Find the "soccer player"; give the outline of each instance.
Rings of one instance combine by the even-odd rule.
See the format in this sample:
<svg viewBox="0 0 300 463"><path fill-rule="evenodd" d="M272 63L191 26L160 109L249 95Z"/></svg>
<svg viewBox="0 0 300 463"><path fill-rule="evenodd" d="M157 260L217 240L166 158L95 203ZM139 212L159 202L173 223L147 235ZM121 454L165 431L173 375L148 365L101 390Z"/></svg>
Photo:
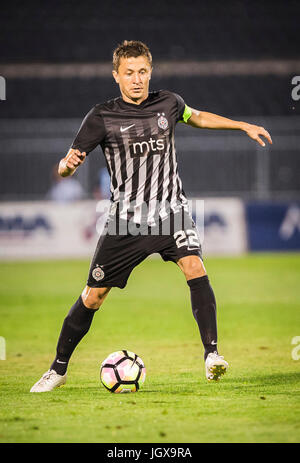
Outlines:
<svg viewBox="0 0 300 463"><path fill-rule="evenodd" d="M196 128L241 130L264 147L265 143L259 136L264 136L268 142L272 143L269 133L262 127L226 118L189 107L179 95L166 90L148 92L152 69L152 58L149 48L140 41L125 41L115 49L113 56L113 76L120 89L121 96L103 103L95 105L85 117L72 145L67 154L60 162L58 172L63 177L71 176L99 144L102 148L111 180L111 206L107 222L98 242L91 264L86 286L64 320L57 345L56 355L49 369L32 388L31 392L49 391L64 384L66 380L68 363L75 348L89 329L95 314L113 287L124 288L132 270L148 256L153 253L159 253L164 260L175 262L185 276L190 292L192 312L198 325L203 346L206 376L209 381L219 379L226 371L228 364L218 352L217 339L216 300L202 260L201 246L196 227L189 210L187 201L178 172L174 142L174 131L177 123L182 122Z"/></svg>

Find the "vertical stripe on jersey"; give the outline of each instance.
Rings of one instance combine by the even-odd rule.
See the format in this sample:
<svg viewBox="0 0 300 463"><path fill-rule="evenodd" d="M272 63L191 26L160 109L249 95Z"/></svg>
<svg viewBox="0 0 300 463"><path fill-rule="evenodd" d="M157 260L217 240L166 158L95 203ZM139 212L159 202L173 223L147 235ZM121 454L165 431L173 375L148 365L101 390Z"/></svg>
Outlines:
<svg viewBox="0 0 300 463"><path fill-rule="evenodd" d="M119 148L114 148L112 149L113 153L115 168L115 174L116 180L118 185L116 190L115 193L114 201L119 201L120 197L120 186L122 185L121 166L121 160L120 153L118 149Z"/></svg>
<svg viewBox="0 0 300 463"><path fill-rule="evenodd" d="M161 160L162 156L152 156L153 160L152 165L152 174L150 179L149 180L150 185L148 205L149 212L148 214L148 218L149 224L152 224L155 219L153 218L156 214L157 204L158 200L157 195L159 179L159 174L162 169L161 168Z"/></svg>
<svg viewBox="0 0 300 463"><path fill-rule="evenodd" d="M134 214L133 215L133 219L136 223L136 210L135 206L138 188L139 184L140 172L140 158L136 157L131 159L129 145L127 140L127 148L126 150L128 159L130 163L132 171L131 180L131 189L130 193L128 197L128 207L130 204L130 215ZM133 127L129 129L129 133L130 139L135 139L140 132L136 127L137 121Z"/></svg>
<svg viewBox="0 0 300 463"><path fill-rule="evenodd" d="M153 154L147 157L147 168L146 175L148 180L145 186L144 195L144 200L147 204L148 210L148 224L153 224L157 222L159 211L158 207L159 207L162 196L162 187L164 175L165 153L161 154ZM156 120L151 125L149 122L150 130L150 136L159 136L159 129ZM168 147L165 149L168 150Z"/></svg>
<svg viewBox="0 0 300 463"><path fill-rule="evenodd" d="M119 160L120 176L118 179L119 184L118 188L119 194L117 199L120 203L120 217L127 221L128 217L129 198L131 193L132 187L132 178L134 174L134 167L130 161L130 156L128 148L125 141L127 139L121 135L121 131L119 134L118 131L115 135L115 139L116 145L120 148L113 151L118 152L119 156ZM127 119L127 121L130 126L131 121Z"/></svg>
<svg viewBox="0 0 300 463"><path fill-rule="evenodd" d="M172 198L171 200L172 208L175 212L176 205L178 206L183 203L183 204L187 204L187 200L182 192L182 183L180 178L178 174L178 165L176 159L176 154L175 143L174 134L172 137L172 142L173 150L172 148L174 163L174 178L173 176L174 185L172 193Z"/></svg>
<svg viewBox="0 0 300 463"><path fill-rule="evenodd" d="M135 209L134 220L136 223L140 223L142 219L148 221L148 202L145 198L145 188L149 181L151 177L152 173L149 169L149 159L153 158L153 155L140 156L142 157L137 158L138 174L137 181L133 199L135 202ZM136 135L144 137L149 136L149 140L153 133L152 128L146 118L137 126Z"/></svg>
<svg viewBox="0 0 300 463"><path fill-rule="evenodd" d="M171 132L168 138L168 145L166 153L167 159L165 165L164 175L163 188L163 192L161 209L160 216L163 221L167 217L169 213L170 202L173 181L174 167L174 158L173 160L174 155L173 151L174 147L172 143L173 136Z"/></svg>
<svg viewBox="0 0 300 463"><path fill-rule="evenodd" d="M113 149L110 147L106 147L104 151L104 153L110 176L110 190L112 195L112 199L114 200L118 186L115 173L116 171L115 167L115 163Z"/></svg>
<svg viewBox="0 0 300 463"><path fill-rule="evenodd" d="M120 140L115 140L115 144L111 144L105 149L104 153L106 157L107 162L110 167L112 172L111 183L113 190L112 200L116 202L120 200L120 192L122 188L124 176L124 171L126 175L126 165L124 170L124 159L126 161L126 155L124 156L122 152L122 143L120 143ZM106 125L108 130L113 130L113 121L109 120L106 120Z"/></svg>

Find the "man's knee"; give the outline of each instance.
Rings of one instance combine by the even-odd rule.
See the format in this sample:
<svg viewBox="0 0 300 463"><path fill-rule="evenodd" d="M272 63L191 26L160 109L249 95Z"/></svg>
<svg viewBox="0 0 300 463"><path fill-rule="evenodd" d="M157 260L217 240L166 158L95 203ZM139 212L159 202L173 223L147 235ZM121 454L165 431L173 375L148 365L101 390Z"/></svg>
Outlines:
<svg viewBox="0 0 300 463"><path fill-rule="evenodd" d="M199 256L188 256L180 259L177 263L180 268L184 274L186 278L187 281L191 279L201 277L206 275L206 270L202 261Z"/></svg>
<svg viewBox="0 0 300 463"><path fill-rule="evenodd" d="M92 288L88 286L86 286L81 294L84 305L88 308L94 309L98 309L102 304L104 300L109 292L111 288Z"/></svg>

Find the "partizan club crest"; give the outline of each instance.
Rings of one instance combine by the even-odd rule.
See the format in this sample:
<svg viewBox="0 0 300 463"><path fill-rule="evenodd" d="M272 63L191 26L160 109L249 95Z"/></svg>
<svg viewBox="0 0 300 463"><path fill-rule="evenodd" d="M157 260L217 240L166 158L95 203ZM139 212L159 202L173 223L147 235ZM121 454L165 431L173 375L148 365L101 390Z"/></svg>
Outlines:
<svg viewBox="0 0 300 463"><path fill-rule="evenodd" d="M103 279L105 274L104 273L104 272L100 266L99 268L98 264L94 269L92 273L92 277L97 281L99 281Z"/></svg>
<svg viewBox="0 0 300 463"><path fill-rule="evenodd" d="M165 113L158 113L159 118L158 119L158 125L161 129L166 130L168 127L168 121L165 116Z"/></svg>

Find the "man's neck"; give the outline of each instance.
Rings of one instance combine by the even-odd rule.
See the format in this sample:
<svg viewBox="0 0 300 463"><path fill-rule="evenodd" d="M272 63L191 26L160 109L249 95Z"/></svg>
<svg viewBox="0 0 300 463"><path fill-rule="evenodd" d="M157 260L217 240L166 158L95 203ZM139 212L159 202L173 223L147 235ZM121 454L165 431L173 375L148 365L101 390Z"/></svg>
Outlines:
<svg viewBox="0 0 300 463"><path fill-rule="evenodd" d="M137 100L133 99L130 98L123 94L121 94L122 98L125 102L137 105L139 105L148 98L148 94L144 97L140 99Z"/></svg>

